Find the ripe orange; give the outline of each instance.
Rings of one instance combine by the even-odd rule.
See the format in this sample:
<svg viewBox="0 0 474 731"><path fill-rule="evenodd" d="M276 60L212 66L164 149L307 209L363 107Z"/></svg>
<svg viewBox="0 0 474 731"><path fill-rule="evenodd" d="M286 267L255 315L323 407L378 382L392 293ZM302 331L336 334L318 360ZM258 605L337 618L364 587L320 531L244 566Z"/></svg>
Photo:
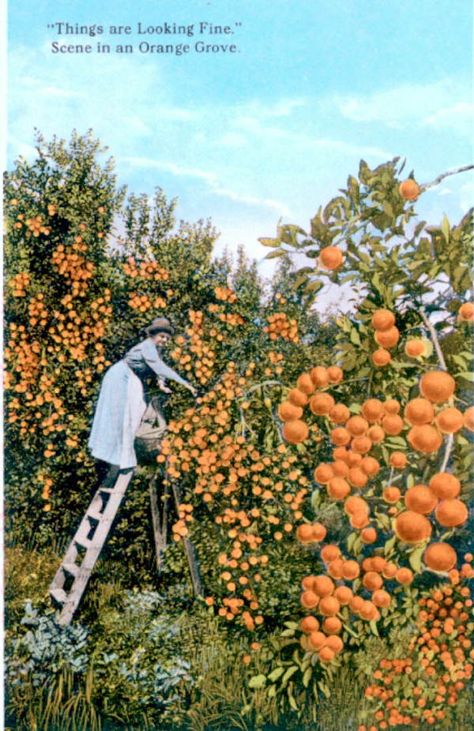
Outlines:
<svg viewBox="0 0 474 731"><path fill-rule="evenodd" d="M374 543L377 538L377 533L374 527L369 527L365 528L361 531L361 539L363 543L368 545Z"/></svg>
<svg viewBox="0 0 474 731"><path fill-rule="evenodd" d="M385 331L394 326L395 324L395 315L390 311L386 309L379 309L375 311L372 317L371 322L373 328L378 331Z"/></svg>
<svg viewBox="0 0 474 731"><path fill-rule="evenodd" d="M328 483L327 487L327 491L331 498L338 500L344 499L350 492L350 486L348 482L343 478L339 477L333 477Z"/></svg>
<svg viewBox="0 0 474 731"><path fill-rule="evenodd" d="M371 447L372 447L372 443L371 439L367 436L360 436L352 438L351 445L353 451L359 454L365 454L370 451Z"/></svg>
<svg viewBox="0 0 474 731"><path fill-rule="evenodd" d="M472 406L467 409L464 413L464 428L468 429L470 431L474 431L474 406Z"/></svg>
<svg viewBox="0 0 474 731"><path fill-rule="evenodd" d="M334 579L342 579L343 559L337 558L329 563L327 569L329 575Z"/></svg>
<svg viewBox="0 0 474 731"><path fill-rule="evenodd" d="M322 574L315 577L313 581L313 590L316 595L321 599L331 595L335 588L333 581L327 575Z"/></svg>
<svg viewBox="0 0 474 731"><path fill-rule="evenodd" d="M422 398L414 398L409 401L406 406L404 412L405 419L413 426L417 425L430 424L433 420L435 415L434 408L429 400Z"/></svg>
<svg viewBox="0 0 474 731"><path fill-rule="evenodd" d="M364 603L364 599L358 595L354 595L356 596L353 596L350 602L350 607L353 612L358 613L359 613Z"/></svg>
<svg viewBox="0 0 474 731"><path fill-rule="evenodd" d="M457 477L456 477L450 473L445 472L434 474L429 483L430 488L437 497L441 499L450 499L455 498L460 494L461 488L461 484Z"/></svg>
<svg viewBox="0 0 474 731"><path fill-rule="evenodd" d="M333 660L335 656L335 653L330 647L326 646L321 648L318 654L319 659L323 662L329 662Z"/></svg>
<svg viewBox="0 0 474 731"><path fill-rule="evenodd" d="M387 414L382 420L381 424L386 434L393 436L397 436L402 431L404 427L404 423L402 418L397 414Z"/></svg>
<svg viewBox="0 0 474 731"><path fill-rule="evenodd" d="M464 426L464 420L462 412L456 408L452 407L447 407L438 412L435 420L439 429L442 433L449 434L459 431Z"/></svg>
<svg viewBox="0 0 474 731"><path fill-rule="evenodd" d="M411 584L414 578L414 575L411 569L402 567L396 571L395 577L396 581L403 585L407 585Z"/></svg>
<svg viewBox="0 0 474 731"><path fill-rule="evenodd" d="M467 521L468 515L468 511L465 503L455 497L454 499L442 500L438 505L435 512L436 519L441 526L446 527L456 527L462 525Z"/></svg>
<svg viewBox="0 0 474 731"><path fill-rule="evenodd" d="M392 360L391 356L389 352L383 348L379 348L379 349L373 352L371 356L372 361L375 366L379 367L383 367L387 365Z"/></svg>
<svg viewBox="0 0 474 731"><path fill-rule="evenodd" d="M332 422L339 424L344 423L348 420L350 416L350 411L343 403L339 403L334 405L331 409L329 413L329 417Z"/></svg>
<svg viewBox="0 0 474 731"><path fill-rule="evenodd" d="M385 438L385 433L383 429L378 425L374 425L369 428L367 435L371 440L373 444L378 444L382 442Z"/></svg>
<svg viewBox="0 0 474 731"><path fill-rule="evenodd" d="M314 631L309 634L308 640L310 645L313 649L318 650L325 645L327 639L326 635L319 631Z"/></svg>
<svg viewBox="0 0 474 731"><path fill-rule="evenodd" d="M331 366L327 368L327 372L329 379L332 384L337 384L341 382L343 378L343 372L341 368L337 366Z"/></svg>
<svg viewBox="0 0 474 731"><path fill-rule="evenodd" d="M338 617L334 616L328 616L323 622L323 631L329 635L334 634L338 634L342 629L342 622Z"/></svg>
<svg viewBox="0 0 474 731"><path fill-rule="evenodd" d="M311 397L310 402L310 409L313 414L318 415L327 415L335 404L335 400L330 394L326 393L319 393Z"/></svg>
<svg viewBox="0 0 474 731"><path fill-rule="evenodd" d="M303 407L308 403L308 399L307 395L300 390L296 388L293 389L288 392L288 401L289 401L296 406Z"/></svg>
<svg viewBox="0 0 474 731"><path fill-rule="evenodd" d="M332 649L337 655L343 648L343 642L340 637L334 634L327 636L326 647Z"/></svg>
<svg viewBox="0 0 474 731"><path fill-rule="evenodd" d="M390 606L391 602L391 598L390 594L386 591L382 589L377 589L379 590L374 591L372 595L372 600L376 607L385 608Z"/></svg>
<svg viewBox="0 0 474 731"><path fill-rule="evenodd" d="M350 515L362 512L368 514L370 510L368 503L361 497L357 496L351 496L346 499L344 506L344 511Z"/></svg>
<svg viewBox="0 0 474 731"><path fill-rule="evenodd" d="M400 183L399 188L399 192L401 196L404 200L411 201L416 201L421 191L420 187L416 181L411 178L408 178Z"/></svg>
<svg viewBox="0 0 474 731"><path fill-rule="evenodd" d="M321 548L320 555L322 560L327 564L341 556L341 552L338 546L334 544L328 544Z"/></svg>
<svg viewBox="0 0 474 731"><path fill-rule="evenodd" d="M410 544L417 544L427 539L431 536L432 528L430 521L422 515L411 510L407 510L399 514L396 518L394 524L394 530L399 539Z"/></svg>
<svg viewBox="0 0 474 731"><path fill-rule="evenodd" d="M369 399L364 402L362 406L362 413L366 420L371 423L378 421L384 414L384 410L382 402L380 400L373 398L375 399Z"/></svg>
<svg viewBox="0 0 474 731"><path fill-rule="evenodd" d="M408 433L407 436L408 441L413 448L418 451L429 454L438 451L442 444L442 436L436 428L428 424L417 426L413 426Z"/></svg>
<svg viewBox="0 0 474 731"><path fill-rule="evenodd" d="M397 572L398 568L394 563L389 562L385 566L382 571L382 574L385 578L389 579L394 578Z"/></svg>
<svg viewBox="0 0 474 731"><path fill-rule="evenodd" d="M348 472L348 481L353 487L360 488L364 487L368 481L368 476L361 468L357 467L351 467Z"/></svg>
<svg viewBox="0 0 474 731"><path fill-rule="evenodd" d="M424 552L423 559L424 563L432 570L445 572L455 567L457 560L457 556L455 551L449 543L442 542L437 543L431 543Z"/></svg>
<svg viewBox="0 0 474 731"><path fill-rule="evenodd" d="M420 484L408 489L404 497L405 504L408 509L421 514L429 514L434 510L438 502L438 499L431 489L427 486Z"/></svg>
<svg viewBox="0 0 474 731"><path fill-rule="evenodd" d="M338 247L334 246L329 246L321 249L319 256L320 263L326 268L332 271L340 268L343 263L344 259L343 253Z"/></svg>
<svg viewBox="0 0 474 731"><path fill-rule="evenodd" d="M374 556L370 558L371 564L371 568L368 570L372 570L381 573L382 571L385 567L387 563L386 559L384 557L380 556Z"/></svg>
<svg viewBox="0 0 474 731"><path fill-rule="evenodd" d="M314 385L312 379L308 373L302 373L298 378L296 384L298 389L307 395L311 394L314 390Z"/></svg>
<svg viewBox="0 0 474 731"><path fill-rule="evenodd" d="M377 607L372 603L374 602L370 601L365 601L360 609L359 613L362 618L369 621L374 620L377 616L378 612Z"/></svg>
<svg viewBox="0 0 474 731"><path fill-rule="evenodd" d="M405 345L405 352L407 356L412 357L419 357L425 354L426 350L426 346L423 340L419 339L409 339Z"/></svg>
<svg viewBox="0 0 474 731"><path fill-rule="evenodd" d="M349 431L352 436L359 436L365 434L369 426L368 422L363 418L359 416L351 416L345 424L345 428Z"/></svg>
<svg viewBox="0 0 474 731"><path fill-rule="evenodd" d="M282 421L287 421L291 420L300 419L303 413L303 409L300 407L293 404L289 401L284 401L279 405L278 410L278 415Z"/></svg>
<svg viewBox="0 0 474 731"><path fill-rule="evenodd" d="M338 600L333 596L326 596L320 599L319 606L319 611L325 616L334 616L339 612L340 608L340 604Z"/></svg>
<svg viewBox="0 0 474 731"><path fill-rule="evenodd" d="M362 529L369 525L369 518L366 512L357 512L352 514L350 518L350 523L351 527L358 529Z"/></svg>
<svg viewBox="0 0 474 731"><path fill-rule="evenodd" d="M360 567L358 563L354 560L348 560L344 562L343 571L343 575L344 579L349 580L355 579L359 576L360 572Z"/></svg>
<svg viewBox="0 0 474 731"><path fill-rule="evenodd" d="M389 327L391 328L380 330L375 331L374 338L378 345L385 348L393 348L398 342L400 336L400 332L396 326Z"/></svg>
<svg viewBox="0 0 474 731"><path fill-rule="evenodd" d="M347 463L341 460L335 460L331 465L333 471L335 476L347 478L349 473L349 467Z"/></svg>
<svg viewBox="0 0 474 731"><path fill-rule="evenodd" d="M299 626L302 631L308 633L319 630L320 625L319 621L313 616L309 615L309 616L303 618L300 622Z"/></svg>
<svg viewBox="0 0 474 731"><path fill-rule="evenodd" d="M391 466L397 469L404 469L406 466L408 461L405 453L396 451L390 455L389 462Z"/></svg>
<svg viewBox="0 0 474 731"><path fill-rule="evenodd" d="M384 402L383 407L384 405L384 411L388 414L398 414L400 411L400 403L395 399L388 399Z"/></svg>
<svg viewBox="0 0 474 731"><path fill-rule="evenodd" d="M302 524L296 529L296 534L298 541L304 544L310 543L314 541L313 534L312 525L308 524Z"/></svg>
<svg viewBox="0 0 474 731"><path fill-rule="evenodd" d="M392 504L396 503L400 498L401 494L399 488L392 486L387 486L383 491L383 498L385 502Z"/></svg>
<svg viewBox="0 0 474 731"><path fill-rule="evenodd" d="M317 388L325 388L329 383L329 377L328 372L326 368L321 366L315 366L310 372L310 376L313 383Z"/></svg>
<svg viewBox="0 0 474 731"><path fill-rule="evenodd" d="M292 444L297 444L303 442L308 437L309 431L307 424L301 420L292 420L284 423L282 430L282 437L288 442Z"/></svg>
<svg viewBox="0 0 474 731"><path fill-rule="evenodd" d="M325 484L329 482L335 475L331 465L324 463L320 463L314 471L314 478L317 482L321 484Z"/></svg>
<svg viewBox="0 0 474 731"><path fill-rule="evenodd" d="M344 586L340 586L335 589L334 596L337 598L341 605L345 605L349 604L353 596L353 591L348 587Z"/></svg>
<svg viewBox="0 0 474 731"><path fill-rule="evenodd" d="M474 303L466 302L459 307L458 313L459 319L462 321L470 322L474 321Z"/></svg>
<svg viewBox="0 0 474 731"><path fill-rule="evenodd" d="M316 607L319 602L319 598L312 590L307 590L302 593L300 597L300 601L303 607L311 609Z"/></svg>
<svg viewBox="0 0 474 731"><path fill-rule="evenodd" d="M372 591L379 589L383 586L383 580L381 576L377 573L373 571L369 571L364 575L363 580L363 585L367 590Z"/></svg>
<svg viewBox="0 0 474 731"><path fill-rule="evenodd" d="M317 522L311 525L312 531L312 535L313 541L318 542L322 541L326 537L327 531L326 527L321 523Z"/></svg>
<svg viewBox="0 0 474 731"><path fill-rule="evenodd" d="M351 436L349 432L343 427L337 427L330 431L330 436L332 443L338 446L344 446L348 444L351 440Z"/></svg>
<svg viewBox="0 0 474 731"><path fill-rule="evenodd" d="M456 385L454 380L450 374L444 371L432 371L424 374L421 378L419 386L421 394L430 401L437 403L441 403L450 399L454 393Z"/></svg>

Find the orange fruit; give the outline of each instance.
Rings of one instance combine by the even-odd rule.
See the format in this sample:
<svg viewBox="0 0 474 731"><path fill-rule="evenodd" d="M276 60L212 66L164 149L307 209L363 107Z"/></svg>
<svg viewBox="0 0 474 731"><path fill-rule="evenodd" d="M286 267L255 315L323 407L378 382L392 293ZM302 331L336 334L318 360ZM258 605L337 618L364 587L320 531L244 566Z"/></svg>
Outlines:
<svg viewBox="0 0 474 731"><path fill-rule="evenodd" d="M417 426L413 426L407 434L407 439L411 446L417 451L429 454L438 451L442 444L442 436L436 428L427 424Z"/></svg>
<svg viewBox="0 0 474 731"><path fill-rule="evenodd" d="M381 556L373 556L371 559L371 570L381 573L382 571L385 567L387 563L386 559Z"/></svg>
<svg viewBox="0 0 474 731"><path fill-rule="evenodd" d="M318 650L325 645L327 639L326 635L319 631L314 631L309 634L308 640L310 645L313 649Z"/></svg>
<svg viewBox="0 0 474 731"><path fill-rule="evenodd" d="M300 597L300 601L303 607L311 609L316 607L319 602L319 598L312 590L307 590L302 593Z"/></svg>
<svg viewBox="0 0 474 731"><path fill-rule="evenodd" d="M337 614L340 609L340 605L338 600L333 596L326 596L320 599L319 606L319 611L325 616L333 616Z"/></svg>
<svg viewBox="0 0 474 731"><path fill-rule="evenodd" d="M363 543L368 545L374 543L377 538L377 533L374 527L369 527L365 528L361 531L361 539Z"/></svg>
<svg viewBox="0 0 474 731"><path fill-rule="evenodd" d="M334 472L331 465L324 463L320 463L314 471L314 478L317 482L321 484L325 484L329 482L334 476Z"/></svg>
<svg viewBox="0 0 474 731"><path fill-rule="evenodd" d="M325 633L329 635L334 634L338 634L342 629L342 622L338 617L334 616L328 616L323 622L322 626Z"/></svg>
<svg viewBox="0 0 474 731"><path fill-rule="evenodd" d="M376 607L385 608L390 606L391 602L391 598L390 594L386 591L382 589L377 589L379 590L374 591L372 595L372 601Z"/></svg>
<svg viewBox="0 0 474 731"><path fill-rule="evenodd" d="M416 201L421 192L420 187L416 181L411 178L408 178L400 183L399 187L399 191L400 195L404 200L411 201Z"/></svg>
<svg viewBox="0 0 474 731"><path fill-rule="evenodd" d="M364 402L362 406L362 413L364 417L368 422L372 423L377 421L384 415L384 410L382 402L378 399L369 399Z"/></svg>
<svg viewBox="0 0 474 731"><path fill-rule="evenodd" d="M329 563L334 560L341 556L341 552L338 546L334 544L328 544L321 548L320 554L321 558L325 563Z"/></svg>
<svg viewBox="0 0 474 731"><path fill-rule="evenodd" d="M385 502L392 504L396 503L400 498L401 494L399 488L392 486L387 486L383 491L383 498Z"/></svg>
<svg viewBox="0 0 474 731"><path fill-rule="evenodd" d="M334 405L331 409L329 413L329 417L332 422L339 424L344 423L348 420L350 416L350 412L348 408L343 404L339 403Z"/></svg>
<svg viewBox="0 0 474 731"><path fill-rule="evenodd" d="M430 424L433 420L435 416L434 408L429 400L422 398L414 398L407 403L404 412L405 419L413 426L417 425Z"/></svg>
<svg viewBox="0 0 474 731"><path fill-rule="evenodd" d="M360 454L365 454L370 451L372 447L372 443L371 439L367 436L359 436L353 438L351 442L351 446L353 451Z"/></svg>
<svg viewBox="0 0 474 731"><path fill-rule="evenodd" d="M334 476L347 478L349 473L349 466L344 461L340 460L335 460L331 465L333 472L334 472Z"/></svg>
<svg viewBox="0 0 474 731"><path fill-rule="evenodd" d="M412 357L419 357L425 354L426 350L426 346L423 340L419 339L408 339L405 345L405 352L407 356Z"/></svg>
<svg viewBox="0 0 474 731"><path fill-rule="evenodd" d="M296 406L303 407L308 403L308 399L307 395L300 390L296 388L293 389L288 392L288 401L289 401Z"/></svg>
<svg viewBox="0 0 474 731"><path fill-rule="evenodd" d="M451 499L455 498L460 494L461 488L461 484L457 477L456 477L450 473L445 472L441 472L436 474L430 479L429 486L433 493L440 499Z"/></svg>
<svg viewBox="0 0 474 731"><path fill-rule="evenodd" d="M330 576L335 579L339 579L342 578L343 560L344 559L338 558L329 563L327 569Z"/></svg>
<svg viewBox="0 0 474 731"><path fill-rule="evenodd" d="M350 607L353 612L358 613L359 613L363 605L365 600L361 597L357 595L353 596L350 602Z"/></svg>
<svg viewBox="0 0 474 731"><path fill-rule="evenodd" d="M371 440L373 444L378 444L382 442L385 438L385 433L383 429L378 425L374 425L369 428L367 435Z"/></svg>
<svg viewBox="0 0 474 731"><path fill-rule="evenodd" d="M465 411L463 416L464 420L464 428L468 429L470 431L474 431L474 406L470 407Z"/></svg>
<svg viewBox="0 0 474 731"><path fill-rule="evenodd" d="M307 395L311 394L314 390L314 385L312 379L308 373L302 373L298 378L296 383L298 390L302 391L303 393Z"/></svg>
<svg viewBox="0 0 474 731"><path fill-rule="evenodd" d="M372 601L365 601L359 611L360 616L364 619L370 621L375 619L377 615L377 608Z"/></svg>
<svg viewBox="0 0 474 731"><path fill-rule="evenodd" d="M404 424L403 419L397 414L387 414L382 420L381 424L386 434L393 436L397 436L403 430Z"/></svg>
<svg viewBox="0 0 474 731"><path fill-rule="evenodd" d="M327 269L331 270L335 270L341 267L343 263L344 259L343 253L338 247L334 246L329 246L324 248L320 250L319 259L320 263Z"/></svg>
<svg viewBox="0 0 474 731"><path fill-rule="evenodd" d="M408 461L405 453L396 451L390 455L389 461L390 465L396 469L404 469L406 466Z"/></svg>
<svg viewBox="0 0 474 731"><path fill-rule="evenodd" d="M378 331L383 331L387 330L395 325L395 315L391 311L382 308L375 311L373 315L371 320L371 324L374 329Z"/></svg>
<svg viewBox="0 0 474 731"><path fill-rule="evenodd" d="M326 368L321 366L317 366L312 368L310 372L310 376L313 383L317 388L322 388L326 387L329 383L329 376Z"/></svg>
<svg viewBox="0 0 474 731"><path fill-rule="evenodd" d="M347 462L350 468L351 467L360 466L361 463L363 458L361 454L355 452L349 451L347 455Z"/></svg>
<svg viewBox="0 0 474 731"><path fill-rule="evenodd" d="M326 647L332 649L337 655L343 648L344 644L340 637L339 638L336 634L332 634L327 637Z"/></svg>
<svg viewBox="0 0 474 731"><path fill-rule="evenodd" d="M383 348L379 348L379 349L373 352L371 356L372 361L375 366L379 367L383 367L387 365L392 359L390 354L387 350Z"/></svg>
<svg viewBox="0 0 474 731"><path fill-rule="evenodd" d="M359 488L364 488L368 481L368 476L361 468L357 467L349 468L348 479L349 483L354 487Z"/></svg>
<svg viewBox="0 0 474 731"><path fill-rule="evenodd" d="M442 500L438 505L435 512L436 519L441 526L446 527L456 527L464 524L468 518L468 511L465 503L455 497L454 499Z"/></svg>
<svg viewBox="0 0 474 731"><path fill-rule="evenodd" d="M399 539L410 544L417 544L427 539L431 536L432 528L430 521L422 515L410 510L405 510L396 517L394 524L394 530Z"/></svg>
<svg viewBox="0 0 474 731"><path fill-rule="evenodd" d="M440 571L445 572L455 567L457 560L456 552L450 544L443 542L429 544L424 553L423 560L427 567L435 571Z"/></svg>
<svg viewBox="0 0 474 731"><path fill-rule="evenodd" d="M297 444L303 442L308 437L309 431L307 424L301 420L292 420L284 423L282 430L282 437L288 442L292 444Z"/></svg>
<svg viewBox="0 0 474 731"><path fill-rule="evenodd" d="M474 321L474 303L466 302L459 307L458 314L460 320L469 322Z"/></svg>
<svg viewBox="0 0 474 731"><path fill-rule="evenodd" d="M369 520L368 515L364 512L357 512L352 514L350 518L350 523L351 527L358 529L362 529L369 525Z"/></svg>
<svg viewBox="0 0 474 731"><path fill-rule="evenodd" d="M398 568L394 563L389 562L385 566L382 571L382 576L383 574L384 578L390 579L394 578L397 572Z"/></svg>
<svg viewBox="0 0 474 731"><path fill-rule="evenodd" d="M393 326L385 330L375 330L374 338L378 345L385 348L391 348L395 346L398 342L400 336L400 332L396 326Z"/></svg>
<svg viewBox="0 0 474 731"><path fill-rule="evenodd" d="M432 371L424 374L421 378L419 386L421 394L430 401L436 403L442 403L450 399L454 393L456 385L454 380L450 374L444 371Z"/></svg>
<svg viewBox="0 0 474 731"><path fill-rule="evenodd" d="M383 586L383 580L381 576L377 573L373 571L369 571L364 575L363 580L363 585L367 590L372 591L379 589Z"/></svg>
<svg viewBox="0 0 474 731"><path fill-rule="evenodd" d="M343 478L339 477L334 477L328 482L327 489L328 494L333 498L337 500L340 500L346 497L350 492L350 486L348 482Z"/></svg>
<svg viewBox="0 0 474 731"><path fill-rule="evenodd" d="M344 579L349 580L355 579L359 576L360 572L360 567L358 563L354 560L345 560L343 568L343 575Z"/></svg>
<svg viewBox="0 0 474 731"><path fill-rule="evenodd" d="M447 407L438 412L435 419L437 427L442 433L451 434L460 430L464 424L464 420L462 412L456 408L452 407Z"/></svg>
<svg viewBox="0 0 474 731"><path fill-rule="evenodd" d="M320 625L319 621L313 616L309 615L309 616L303 618L300 622L299 626L302 631L308 633L319 630Z"/></svg>
<svg viewBox="0 0 474 731"><path fill-rule="evenodd" d="M390 414L398 414L400 411L400 403L395 399L388 399L383 403L385 413Z"/></svg>
<svg viewBox="0 0 474 731"><path fill-rule="evenodd" d="M341 382L343 378L343 372L341 368L337 366L331 366L327 368L327 372L329 379L332 384L337 384Z"/></svg>
<svg viewBox="0 0 474 731"><path fill-rule="evenodd" d="M330 577L323 574L316 576L313 580L313 590L316 595L321 599L326 597L332 594L335 588L334 584Z"/></svg>
<svg viewBox="0 0 474 731"><path fill-rule="evenodd" d="M404 497L405 504L408 509L417 513L424 514L429 514L434 510L438 502L438 499L428 486L420 484L412 487L407 490Z"/></svg>
<svg viewBox="0 0 474 731"><path fill-rule="evenodd" d="M353 596L353 591L348 587L344 586L340 586L335 589L334 596L337 598L341 605L345 605L349 604Z"/></svg>
<svg viewBox="0 0 474 731"><path fill-rule="evenodd" d="M330 431L330 436L332 443L338 446L344 446L348 444L351 440L351 436L349 432L343 427L336 427Z"/></svg>
<svg viewBox="0 0 474 731"><path fill-rule="evenodd" d="M345 428L349 431L352 436L359 436L365 434L368 429L369 425L367 421L363 418L359 416L351 416L345 424Z"/></svg>
<svg viewBox="0 0 474 731"><path fill-rule="evenodd" d="M313 541L313 535L312 526L309 524L303 524L297 527L296 534L297 538L301 543L305 544Z"/></svg>
<svg viewBox="0 0 474 731"><path fill-rule="evenodd" d="M284 401L279 405L278 410L278 414L281 420L284 421L300 419L303 414L303 409L300 407L293 404L289 401Z"/></svg>
<svg viewBox="0 0 474 731"><path fill-rule="evenodd" d="M408 568L403 567L397 570L395 577L396 581L403 585L407 585L411 584L414 578L413 572Z"/></svg>
<svg viewBox="0 0 474 731"><path fill-rule="evenodd" d="M330 394L326 393L320 393L311 397L310 402L310 409L313 414L318 415L327 415L335 404L335 400Z"/></svg>
<svg viewBox="0 0 474 731"><path fill-rule="evenodd" d="M335 652L329 647L326 646L321 648L318 654L319 659L323 662L329 662L333 660L335 656Z"/></svg>
<svg viewBox="0 0 474 731"><path fill-rule="evenodd" d="M322 523L316 522L311 525L312 531L312 535L313 541L317 542L322 541L326 537L327 531L326 527Z"/></svg>
<svg viewBox="0 0 474 731"><path fill-rule="evenodd" d="M347 514L351 515L357 513L364 512L367 514L371 511L368 504L362 497L356 496L351 496L346 499L344 506L344 510Z"/></svg>

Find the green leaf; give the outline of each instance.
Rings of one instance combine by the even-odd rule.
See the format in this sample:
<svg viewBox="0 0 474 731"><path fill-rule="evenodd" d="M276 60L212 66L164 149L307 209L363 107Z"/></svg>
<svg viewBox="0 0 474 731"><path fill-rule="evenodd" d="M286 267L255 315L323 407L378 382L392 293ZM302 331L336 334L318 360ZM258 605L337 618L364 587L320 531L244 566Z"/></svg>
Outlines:
<svg viewBox="0 0 474 731"><path fill-rule="evenodd" d="M295 673L299 670L298 666L290 666L285 673L282 679L282 685L284 686L292 676Z"/></svg>
<svg viewBox="0 0 474 731"><path fill-rule="evenodd" d="M267 260L282 257L286 254L285 250L281 249L276 249L276 250L269 253L265 256L266 261Z"/></svg>
<svg viewBox="0 0 474 731"><path fill-rule="evenodd" d="M251 677L249 681L249 687L253 689L260 689L264 687L266 683L266 679L265 675L260 674L256 676Z"/></svg>
<svg viewBox="0 0 474 731"><path fill-rule="evenodd" d="M446 215L445 214L441 223L441 230L446 241L448 244L450 237L450 224L448 219Z"/></svg>
<svg viewBox="0 0 474 731"><path fill-rule="evenodd" d="M474 373L472 372L465 371L458 373L457 376L462 378L470 382L474 382Z"/></svg>
<svg viewBox="0 0 474 731"><path fill-rule="evenodd" d="M312 676L312 666L308 667L303 676L303 685L304 687L308 687L310 680Z"/></svg>
<svg viewBox="0 0 474 731"><path fill-rule="evenodd" d="M279 679L282 676L285 671L286 670L282 667L277 667L276 669L271 672L268 676L268 680L272 682L272 683Z"/></svg>
<svg viewBox="0 0 474 731"><path fill-rule="evenodd" d="M425 545L417 548L412 551L409 555L409 563L413 570L417 573L421 573L421 561L423 554L425 550Z"/></svg>
<svg viewBox="0 0 474 731"><path fill-rule="evenodd" d="M275 238L259 238L258 240L262 245L266 247L270 247L274 248L280 246L281 244L280 240Z"/></svg>
<svg viewBox="0 0 474 731"><path fill-rule="evenodd" d="M379 634L377 624L375 620L371 620L369 623L370 628L373 634L379 637Z"/></svg>

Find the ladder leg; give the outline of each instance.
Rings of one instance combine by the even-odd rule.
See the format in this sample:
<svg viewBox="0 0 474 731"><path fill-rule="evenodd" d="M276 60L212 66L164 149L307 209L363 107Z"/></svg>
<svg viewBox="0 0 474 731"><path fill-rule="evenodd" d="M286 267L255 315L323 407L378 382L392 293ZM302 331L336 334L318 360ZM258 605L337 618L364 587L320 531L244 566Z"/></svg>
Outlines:
<svg viewBox="0 0 474 731"><path fill-rule="evenodd" d="M168 494L166 493L161 496L161 501L159 499L157 488L157 473L155 472L149 482L150 501L155 548L156 564L158 574L161 574L163 559L163 553L167 545L167 534ZM161 511L160 508L160 502L161 502Z"/></svg>
<svg viewBox="0 0 474 731"><path fill-rule="evenodd" d="M203 596L203 590L196 550L193 543L188 538L184 537L183 539L183 543L189 567L194 594L197 596ZM173 481L172 486L172 490L175 504L177 512L181 499L181 492L178 486Z"/></svg>

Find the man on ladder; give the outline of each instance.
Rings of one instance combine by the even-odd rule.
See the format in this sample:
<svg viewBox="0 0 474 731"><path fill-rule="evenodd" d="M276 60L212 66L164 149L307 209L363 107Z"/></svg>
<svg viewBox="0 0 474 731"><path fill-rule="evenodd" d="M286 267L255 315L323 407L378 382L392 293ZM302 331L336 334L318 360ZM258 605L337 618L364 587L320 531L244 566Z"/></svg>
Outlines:
<svg viewBox="0 0 474 731"><path fill-rule="evenodd" d="M147 338L129 350L123 359L109 368L103 380L95 413L88 445L94 457L110 464L109 473L95 495L70 545L50 587L50 594L62 607L59 622L66 625L70 622L84 592L88 581L137 464L135 445L136 438L149 447L157 447L166 429L166 423L156 402L146 403L144 383L150 375L158 377L158 384L161 390L168 392L164 379L170 379L182 385L196 397L196 389L171 368L165 364L161 357L161 350L171 339L174 330L167 318L156 318L145 330ZM186 549L190 565L194 591L200 594L200 584L192 545L188 542ZM175 502L179 502L179 488L173 486Z"/></svg>

